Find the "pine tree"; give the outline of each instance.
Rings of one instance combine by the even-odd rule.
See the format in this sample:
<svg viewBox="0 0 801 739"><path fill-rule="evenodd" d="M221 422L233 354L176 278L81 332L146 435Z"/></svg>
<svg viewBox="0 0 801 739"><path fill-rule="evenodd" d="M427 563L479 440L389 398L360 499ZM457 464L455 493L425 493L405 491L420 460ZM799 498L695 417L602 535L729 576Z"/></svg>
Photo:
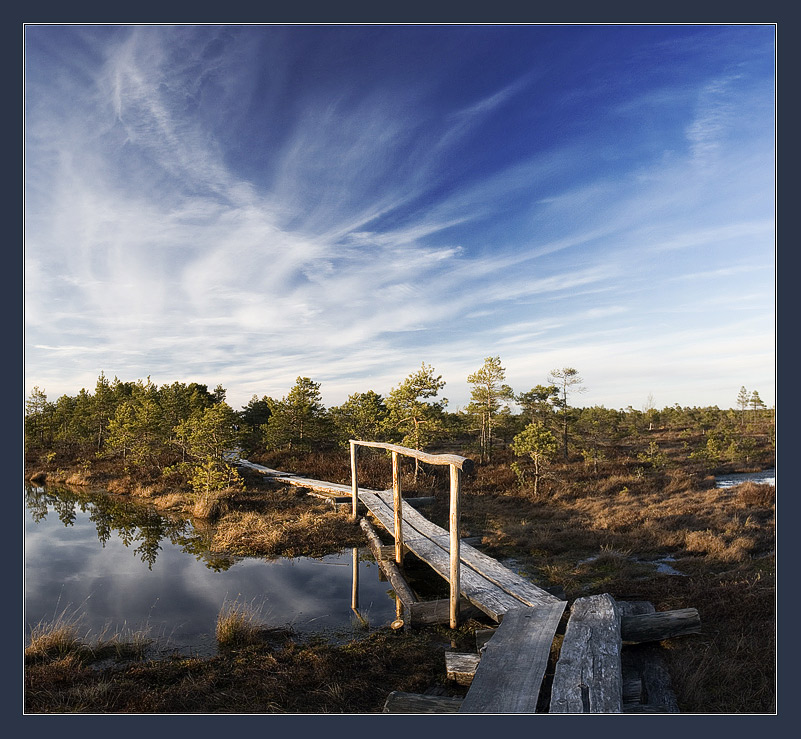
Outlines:
<svg viewBox="0 0 801 739"><path fill-rule="evenodd" d="M445 384L440 375L435 377L433 367L422 362L420 370L411 374L399 385L391 390L386 401L388 415L386 423L388 431L402 436L401 444L419 450L437 438L442 432L444 424L442 418L443 410L447 403L447 398L437 402L427 402L427 399L436 397ZM419 471L419 460L415 460L415 481Z"/></svg>
<svg viewBox="0 0 801 739"><path fill-rule="evenodd" d="M497 424L498 415L504 410L509 413L508 405L504 405L515 398L512 388L508 385L502 383L505 378L505 369L501 365L500 357L486 357L483 366L474 373L468 376L467 380L473 387L471 394L471 402L465 410L477 419L479 427L481 456L481 461L491 461L493 442L493 431Z"/></svg>
<svg viewBox="0 0 801 739"><path fill-rule="evenodd" d="M564 458L567 462L568 456L568 428L569 418L568 389L570 388L572 392L583 392L584 388L580 386L583 380L579 375L576 369L569 367L552 370L548 377L548 382L560 388L561 396L558 400L558 404L563 420L562 430L563 436L563 452Z"/></svg>

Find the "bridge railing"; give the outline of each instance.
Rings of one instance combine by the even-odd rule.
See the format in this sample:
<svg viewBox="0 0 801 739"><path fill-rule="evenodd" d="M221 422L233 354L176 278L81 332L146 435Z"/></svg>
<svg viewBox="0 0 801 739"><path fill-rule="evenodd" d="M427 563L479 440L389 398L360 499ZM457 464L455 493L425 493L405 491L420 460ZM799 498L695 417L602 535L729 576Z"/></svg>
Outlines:
<svg viewBox="0 0 801 739"><path fill-rule="evenodd" d="M392 451L392 480L395 539L395 559L398 565L402 564L404 550L402 524L403 505L399 461L399 455L410 457L432 465L449 466L450 472L449 543L450 627L455 629L458 625L460 592L460 501L462 472L471 472L474 464L470 459L450 454L431 454L417 450L389 443L354 440L350 440L350 452L352 483L352 521L357 520L358 490L358 455L357 450L359 446L378 448Z"/></svg>

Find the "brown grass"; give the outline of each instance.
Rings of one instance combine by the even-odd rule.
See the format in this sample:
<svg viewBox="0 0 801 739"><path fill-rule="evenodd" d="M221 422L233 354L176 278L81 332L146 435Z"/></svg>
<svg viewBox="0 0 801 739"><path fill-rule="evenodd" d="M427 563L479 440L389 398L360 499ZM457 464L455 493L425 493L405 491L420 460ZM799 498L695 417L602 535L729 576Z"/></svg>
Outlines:
<svg viewBox="0 0 801 739"><path fill-rule="evenodd" d="M240 647L258 643L262 627L259 621L260 609L256 608L252 602L244 602L237 600L224 602L218 615L215 633L218 645L224 648Z"/></svg>
<svg viewBox="0 0 801 739"><path fill-rule="evenodd" d="M514 557L540 586L563 588L568 599L605 591L622 600L650 600L658 610L695 607L701 615L702 634L664 641L674 688L682 712L763 713L775 710L775 487L750 483L727 489L715 489L708 471L687 465L652 471L632 457L602 463L597 474L581 462L553 465L541 482L539 498L520 485L502 452L491 465L480 465L463 480L462 535L482 536L482 549L497 558ZM362 642L342 647L288 641L276 648L258 640L212 660L177 659L133 666L112 679L82 667L54 649L26 667L30 710L164 712L378 712L391 689L419 692L444 682L442 642L434 629L412 634L379 633ZM292 489L267 486L258 476L248 476L248 490L227 499L228 510L208 529L214 551L272 556L320 555L349 546L363 546L361 531L350 523L348 515ZM253 461L335 483L350 481L347 449L328 454L281 453ZM437 499L425 514L447 529L448 515L447 470L424 468L416 489ZM380 452L360 456L360 485L381 489L389 487L390 461ZM687 576L660 574L649 560L667 555L674 557L673 566ZM413 491L410 466L404 470L404 493ZM162 491L148 501L157 504L170 498Z"/></svg>

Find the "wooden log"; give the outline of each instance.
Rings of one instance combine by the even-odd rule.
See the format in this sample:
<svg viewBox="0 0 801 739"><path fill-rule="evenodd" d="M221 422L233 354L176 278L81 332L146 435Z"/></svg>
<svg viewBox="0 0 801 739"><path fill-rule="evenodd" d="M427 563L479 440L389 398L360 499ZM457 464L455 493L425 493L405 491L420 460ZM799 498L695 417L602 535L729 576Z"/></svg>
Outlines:
<svg viewBox="0 0 801 739"><path fill-rule="evenodd" d="M427 601L416 601L409 606L407 610L412 625L450 624L450 598ZM465 598L460 597L460 612L467 617L481 617L483 613Z"/></svg>
<svg viewBox="0 0 801 739"><path fill-rule="evenodd" d="M550 713L622 713L621 617L614 600L609 594L578 598L573 605L555 671L552 687Z"/></svg>
<svg viewBox="0 0 801 739"><path fill-rule="evenodd" d="M403 538L402 521L403 517L402 504L401 478L398 452L392 451L392 477L394 520L395 558L397 564L401 565L403 561Z"/></svg>
<svg viewBox="0 0 801 739"><path fill-rule="evenodd" d="M387 698L382 713L411 714L430 714L457 713L462 702L461 698L442 696L435 696L407 693L400 691L392 691Z"/></svg>
<svg viewBox="0 0 801 739"><path fill-rule="evenodd" d="M357 447L352 441L350 444L350 460L351 464L352 508L351 517L354 522L357 520L358 494L358 477L357 454Z"/></svg>
<svg viewBox="0 0 801 739"><path fill-rule="evenodd" d="M460 581L460 492L461 470L456 465L450 464L450 509L449 522L450 544L450 572L449 576L451 605L450 612L450 629L457 629L459 618Z"/></svg>
<svg viewBox="0 0 801 739"><path fill-rule="evenodd" d="M546 606L516 608L507 612L492 639L487 642L470 688L460 709L460 713L535 713L540 691L554 636L566 604L562 600Z"/></svg>
<svg viewBox="0 0 801 739"><path fill-rule="evenodd" d="M382 560L379 555L380 551L381 543L374 529L370 523L366 518L362 518L359 523L366 535L372 552L379 566L390 583L399 601L404 604L407 608L413 603L417 601L417 598L403 577L395 562L391 560Z"/></svg>
<svg viewBox="0 0 801 739"><path fill-rule="evenodd" d="M463 686L469 686L472 682L480 660L481 656L475 653L467 653L445 652L446 675L448 679L452 680Z"/></svg>
<svg viewBox="0 0 801 739"><path fill-rule="evenodd" d="M697 633L701 631L700 619L697 609L693 608L681 609L625 616L622 617L621 628L621 635L624 642L636 643L660 641L675 637Z"/></svg>
<svg viewBox="0 0 801 739"><path fill-rule="evenodd" d="M471 459L451 454L432 454L409 448L389 443L351 440L351 443L361 446L384 449L410 457L434 465L455 465L464 472L469 473L473 470L474 464Z"/></svg>

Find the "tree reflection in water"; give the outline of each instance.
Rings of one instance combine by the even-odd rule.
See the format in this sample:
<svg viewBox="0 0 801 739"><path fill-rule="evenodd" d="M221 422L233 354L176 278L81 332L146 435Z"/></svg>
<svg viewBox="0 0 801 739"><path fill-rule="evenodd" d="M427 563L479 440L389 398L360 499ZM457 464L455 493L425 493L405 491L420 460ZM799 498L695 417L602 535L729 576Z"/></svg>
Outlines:
<svg viewBox="0 0 801 739"><path fill-rule="evenodd" d="M117 496L65 486L50 486L46 488L26 484L25 489L25 502L33 520L37 523L45 519L52 509L64 526L73 526L78 510L88 514L95 527L98 538L104 547L115 533L126 547L132 548L134 552L151 570L161 548L161 542L165 539L205 564L209 569L219 572L229 569L239 558L222 553L209 551L210 536L199 531L187 520L167 515L141 503Z"/></svg>

